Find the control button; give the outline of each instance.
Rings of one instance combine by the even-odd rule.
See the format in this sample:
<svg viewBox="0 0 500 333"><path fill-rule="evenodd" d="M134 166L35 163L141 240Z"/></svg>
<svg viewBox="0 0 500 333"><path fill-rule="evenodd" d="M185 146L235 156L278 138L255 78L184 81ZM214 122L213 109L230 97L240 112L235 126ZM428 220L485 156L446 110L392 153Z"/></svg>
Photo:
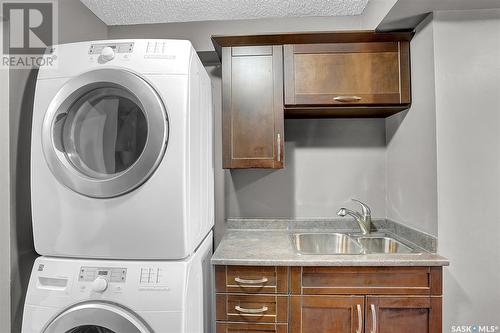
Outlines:
<svg viewBox="0 0 500 333"><path fill-rule="evenodd" d="M107 280L101 277L99 277L95 279L92 284L92 290L95 292L103 292L107 289L108 285L108 284Z"/></svg>
<svg viewBox="0 0 500 333"><path fill-rule="evenodd" d="M104 47L101 52L101 58L106 61L110 61L110 60L114 59L115 55L114 49L108 46L106 47Z"/></svg>
<svg viewBox="0 0 500 333"><path fill-rule="evenodd" d="M152 42L148 42L147 45L146 53L152 53L154 50L154 45L156 45Z"/></svg>
<svg viewBox="0 0 500 333"><path fill-rule="evenodd" d="M123 287L119 285L118 286L114 286L111 288L112 292L119 293L121 293L123 291Z"/></svg>
<svg viewBox="0 0 500 333"><path fill-rule="evenodd" d="M155 42L154 53L158 53L160 52L160 48L161 46L159 42Z"/></svg>

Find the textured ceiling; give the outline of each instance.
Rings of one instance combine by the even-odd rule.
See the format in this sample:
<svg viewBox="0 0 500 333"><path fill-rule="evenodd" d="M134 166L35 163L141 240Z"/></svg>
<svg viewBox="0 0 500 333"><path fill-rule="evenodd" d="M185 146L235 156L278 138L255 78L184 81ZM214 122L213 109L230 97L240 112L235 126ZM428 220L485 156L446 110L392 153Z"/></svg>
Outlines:
<svg viewBox="0 0 500 333"><path fill-rule="evenodd" d="M277 17L331 16L339 16L358 15L362 13L369 0L81 0L92 12L108 25L124 25L177 22L224 20L247 19Z"/></svg>

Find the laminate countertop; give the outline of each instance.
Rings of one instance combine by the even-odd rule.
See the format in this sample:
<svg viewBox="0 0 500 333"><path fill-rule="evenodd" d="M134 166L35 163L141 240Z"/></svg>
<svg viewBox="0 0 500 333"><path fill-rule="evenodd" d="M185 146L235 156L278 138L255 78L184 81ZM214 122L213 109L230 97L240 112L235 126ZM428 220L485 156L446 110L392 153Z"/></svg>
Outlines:
<svg viewBox="0 0 500 333"><path fill-rule="evenodd" d="M244 221L230 221L229 225L211 260L213 265L240 265L263 266L445 266L449 265L449 260L435 253L423 249L427 245L435 246L435 242L426 235L413 235L405 229L401 234L408 235L413 242L394 232L398 228L390 223L378 221L374 223L378 232L383 232L401 241L412 248L416 249L421 253L397 254L378 254L306 255L297 253L291 240L291 234L299 232L354 232L353 225L344 224L334 230L323 228L316 223L313 228L304 228L304 223L299 228L288 221L264 221L260 220ZM417 246L417 241L422 243Z"/></svg>

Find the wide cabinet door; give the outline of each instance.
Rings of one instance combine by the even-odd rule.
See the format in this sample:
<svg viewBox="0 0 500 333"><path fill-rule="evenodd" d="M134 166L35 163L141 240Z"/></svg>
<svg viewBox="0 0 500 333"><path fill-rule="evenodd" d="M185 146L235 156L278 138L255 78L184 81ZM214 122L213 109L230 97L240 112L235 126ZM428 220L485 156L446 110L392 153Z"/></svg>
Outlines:
<svg viewBox="0 0 500 333"><path fill-rule="evenodd" d="M366 300L366 319L365 332L374 333L442 333L441 320L441 297L427 297L411 296L403 297L381 296L368 296Z"/></svg>
<svg viewBox="0 0 500 333"><path fill-rule="evenodd" d="M364 303L364 296L291 296L291 312L290 333L297 333L363 333Z"/></svg>
<svg viewBox="0 0 500 333"><path fill-rule="evenodd" d="M223 48L222 53L223 71L222 75L223 89L223 126L222 130L223 142L223 168L283 168L284 127L283 104L283 69L282 46L256 46L254 47L231 47Z"/></svg>
<svg viewBox="0 0 500 333"><path fill-rule="evenodd" d="M314 106L371 105L394 105L410 103L409 42L373 42L371 43L301 44L284 46L285 106L292 106L307 105Z"/></svg>

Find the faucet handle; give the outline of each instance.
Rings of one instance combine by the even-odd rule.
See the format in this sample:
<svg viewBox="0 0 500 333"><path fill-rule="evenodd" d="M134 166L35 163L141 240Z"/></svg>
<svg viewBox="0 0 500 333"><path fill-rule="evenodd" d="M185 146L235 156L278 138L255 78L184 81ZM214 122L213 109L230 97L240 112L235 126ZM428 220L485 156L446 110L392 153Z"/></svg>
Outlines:
<svg viewBox="0 0 500 333"><path fill-rule="evenodd" d="M351 200L358 203L362 206L363 215L366 216L371 216L371 211L367 204L366 204L359 200L352 198Z"/></svg>

